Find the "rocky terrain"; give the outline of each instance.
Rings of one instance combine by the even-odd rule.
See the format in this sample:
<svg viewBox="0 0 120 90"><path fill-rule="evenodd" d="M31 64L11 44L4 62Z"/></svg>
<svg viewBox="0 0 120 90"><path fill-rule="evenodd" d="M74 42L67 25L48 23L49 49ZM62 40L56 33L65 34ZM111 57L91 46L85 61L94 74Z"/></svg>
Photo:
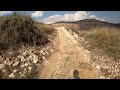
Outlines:
<svg viewBox="0 0 120 90"><path fill-rule="evenodd" d="M32 47L28 46L21 46L23 47L16 51L7 52L7 56L0 55L0 70L1 78L17 78L15 79L24 78L37 78L37 73L40 69L42 66L42 64L43 60L44 60L54 52L53 48L52 47L52 43L49 43L43 46ZM55 39L52 36L51 40L52 39L51 41ZM53 36L55 37L54 34Z"/></svg>
<svg viewBox="0 0 120 90"><path fill-rule="evenodd" d="M21 52L8 52L9 53L8 55L9 57L0 56L0 74L2 74L2 78L38 78L31 75L34 74L41 68L41 64L43 60L45 60L53 51L54 53L54 51L50 45L46 45L48 46L40 47L23 47ZM15 56L15 54L16 54L18 53L18 55Z"/></svg>

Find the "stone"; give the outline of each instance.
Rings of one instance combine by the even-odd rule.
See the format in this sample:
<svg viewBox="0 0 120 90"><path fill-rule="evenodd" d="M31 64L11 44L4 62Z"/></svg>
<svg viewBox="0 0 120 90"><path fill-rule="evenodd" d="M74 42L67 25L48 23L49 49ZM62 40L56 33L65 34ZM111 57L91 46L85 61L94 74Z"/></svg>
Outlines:
<svg viewBox="0 0 120 90"><path fill-rule="evenodd" d="M30 55L29 58L30 59L32 60L32 58L33 60L32 55Z"/></svg>
<svg viewBox="0 0 120 90"><path fill-rule="evenodd" d="M33 62L34 64L38 62L38 59L33 59Z"/></svg>
<svg viewBox="0 0 120 90"><path fill-rule="evenodd" d="M47 46L46 48L49 49L51 47Z"/></svg>
<svg viewBox="0 0 120 90"><path fill-rule="evenodd" d="M6 58L6 61L9 61L9 58Z"/></svg>
<svg viewBox="0 0 120 90"><path fill-rule="evenodd" d="M101 79L105 79L105 77L103 76L98 77Z"/></svg>
<svg viewBox="0 0 120 90"><path fill-rule="evenodd" d="M119 66L115 65L115 69L116 68Z"/></svg>
<svg viewBox="0 0 120 90"><path fill-rule="evenodd" d="M38 56L34 54L33 53L33 58L36 59L37 58L38 60Z"/></svg>
<svg viewBox="0 0 120 90"><path fill-rule="evenodd" d="M13 55L13 52L8 52L9 55Z"/></svg>
<svg viewBox="0 0 120 90"><path fill-rule="evenodd" d="M19 55L16 57L19 59L21 59L21 56Z"/></svg>
<svg viewBox="0 0 120 90"><path fill-rule="evenodd" d="M75 33L74 36L77 40L78 36L77 33L76 35Z"/></svg>
<svg viewBox="0 0 120 90"><path fill-rule="evenodd" d="M13 74L12 72L9 76L9 78L15 78L14 72Z"/></svg>
<svg viewBox="0 0 120 90"><path fill-rule="evenodd" d="M21 56L21 61L23 61L24 63L25 60L23 56Z"/></svg>
<svg viewBox="0 0 120 90"><path fill-rule="evenodd" d="M30 61L30 59L28 58L26 58L26 61Z"/></svg>
<svg viewBox="0 0 120 90"><path fill-rule="evenodd" d="M50 49L51 54L53 52L55 51L52 49Z"/></svg>
<svg viewBox="0 0 120 90"><path fill-rule="evenodd" d="M2 58L0 58L0 63L3 63L5 60Z"/></svg>
<svg viewBox="0 0 120 90"><path fill-rule="evenodd" d="M17 72L21 75L23 73L21 72Z"/></svg>
<svg viewBox="0 0 120 90"><path fill-rule="evenodd" d="M3 69L2 72L3 73L7 72L7 70L5 69Z"/></svg>
<svg viewBox="0 0 120 90"><path fill-rule="evenodd" d="M6 66L4 64L0 64L0 70L1 70Z"/></svg>
<svg viewBox="0 0 120 90"><path fill-rule="evenodd" d="M45 56L43 56L42 58L44 61L45 57Z"/></svg>
<svg viewBox="0 0 120 90"><path fill-rule="evenodd" d="M24 73L25 74L27 70L27 68L24 68L23 74Z"/></svg>
<svg viewBox="0 0 120 90"><path fill-rule="evenodd" d="M43 52L42 55L45 55L45 52Z"/></svg>
<svg viewBox="0 0 120 90"><path fill-rule="evenodd" d="M28 63L26 63L23 65L27 67L28 65Z"/></svg>
<svg viewBox="0 0 120 90"><path fill-rule="evenodd" d="M88 44L90 42L86 41L85 44Z"/></svg>
<svg viewBox="0 0 120 90"><path fill-rule="evenodd" d="M21 74L20 77L25 77L25 75L23 74Z"/></svg>
<svg viewBox="0 0 120 90"><path fill-rule="evenodd" d="M81 37L81 41L85 41L85 38L83 37Z"/></svg>
<svg viewBox="0 0 120 90"><path fill-rule="evenodd" d="M50 55L49 54L46 50L46 55Z"/></svg>
<svg viewBox="0 0 120 90"><path fill-rule="evenodd" d="M20 65L20 68L23 69L25 67L22 63L22 65Z"/></svg>
<svg viewBox="0 0 120 90"><path fill-rule="evenodd" d="M43 50L40 50L41 55L43 52Z"/></svg>
<svg viewBox="0 0 120 90"><path fill-rule="evenodd" d="M31 71L32 69L32 67L28 67L28 70Z"/></svg>
<svg viewBox="0 0 120 90"><path fill-rule="evenodd" d="M6 64L9 66L11 66L12 65L12 61L8 61Z"/></svg>
<svg viewBox="0 0 120 90"><path fill-rule="evenodd" d="M100 69L100 66L98 65L95 67L98 69Z"/></svg>
<svg viewBox="0 0 120 90"><path fill-rule="evenodd" d="M16 73L18 71L15 69L14 68L13 73Z"/></svg>
<svg viewBox="0 0 120 90"><path fill-rule="evenodd" d="M31 65L31 63L29 62L26 63L29 65Z"/></svg>
<svg viewBox="0 0 120 90"><path fill-rule="evenodd" d="M2 57L3 56L0 56L0 60Z"/></svg>
<svg viewBox="0 0 120 90"><path fill-rule="evenodd" d="M19 63L19 61L17 61L12 65L13 67L18 65Z"/></svg>
<svg viewBox="0 0 120 90"><path fill-rule="evenodd" d="M86 53L89 54L91 52L87 50L86 49Z"/></svg>
<svg viewBox="0 0 120 90"><path fill-rule="evenodd" d="M23 53L24 58L27 54L26 52L23 52Z"/></svg>
<svg viewBox="0 0 120 90"><path fill-rule="evenodd" d="M7 63L6 59L3 63L6 65Z"/></svg>

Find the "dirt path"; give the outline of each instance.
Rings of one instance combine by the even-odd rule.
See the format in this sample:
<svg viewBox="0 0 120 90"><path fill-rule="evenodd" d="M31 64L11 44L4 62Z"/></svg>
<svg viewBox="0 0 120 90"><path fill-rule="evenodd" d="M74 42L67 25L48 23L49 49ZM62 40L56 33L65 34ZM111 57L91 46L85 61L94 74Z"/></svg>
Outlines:
<svg viewBox="0 0 120 90"><path fill-rule="evenodd" d="M53 54L44 62L43 61L44 66L42 70L41 69L40 77L38 78L43 79L66 79L81 78L83 79L88 78L86 79L93 78L93 79L96 78L98 75L98 71L92 67L90 66L89 62L90 58L91 60L90 55L82 46L78 45L78 43L70 33L63 27L59 27L55 30L57 30L57 35L58 33L56 40L53 42L55 50Z"/></svg>

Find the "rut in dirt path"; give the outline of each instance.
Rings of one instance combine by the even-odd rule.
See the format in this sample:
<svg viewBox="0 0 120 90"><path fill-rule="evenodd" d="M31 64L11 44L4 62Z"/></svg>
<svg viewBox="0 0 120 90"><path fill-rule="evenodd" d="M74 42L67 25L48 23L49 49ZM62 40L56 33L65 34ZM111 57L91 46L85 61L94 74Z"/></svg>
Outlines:
<svg viewBox="0 0 120 90"><path fill-rule="evenodd" d="M57 30L57 34L58 34L55 41L53 42L54 44L55 52L47 59L49 60L44 61L43 64L44 67L43 67L39 76L40 79L70 79L77 78L75 79L82 78L96 78L98 73L97 72L94 68L90 67L89 62L90 58L91 59L89 54L86 53L82 46L79 46L78 42L77 42L71 34L63 27L59 27L55 30Z"/></svg>

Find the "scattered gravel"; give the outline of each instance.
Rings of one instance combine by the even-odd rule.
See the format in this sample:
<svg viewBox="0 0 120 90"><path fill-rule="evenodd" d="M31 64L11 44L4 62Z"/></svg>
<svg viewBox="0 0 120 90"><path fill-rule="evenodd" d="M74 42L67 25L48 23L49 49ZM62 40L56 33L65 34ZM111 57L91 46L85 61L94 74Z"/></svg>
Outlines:
<svg viewBox="0 0 120 90"><path fill-rule="evenodd" d="M39 47L38 48L30 47L26 47L25 49L25 46L23 51L21 51L21 52L18 56L14 57L2 57L4 56L0 55L0 70L3 76L5 74L6 76L4 77L9 78L22 78L27 76L29 71L30 73L32 70L32 68L33 70L35 66L39 66L41 65L41 61L45 59L55 50L51 49L51 47L47 45L48 46L41 47L43 48ZM12 52L7 53L11 55L8 56L12 55L11 56L15 53Z"/></svg>

